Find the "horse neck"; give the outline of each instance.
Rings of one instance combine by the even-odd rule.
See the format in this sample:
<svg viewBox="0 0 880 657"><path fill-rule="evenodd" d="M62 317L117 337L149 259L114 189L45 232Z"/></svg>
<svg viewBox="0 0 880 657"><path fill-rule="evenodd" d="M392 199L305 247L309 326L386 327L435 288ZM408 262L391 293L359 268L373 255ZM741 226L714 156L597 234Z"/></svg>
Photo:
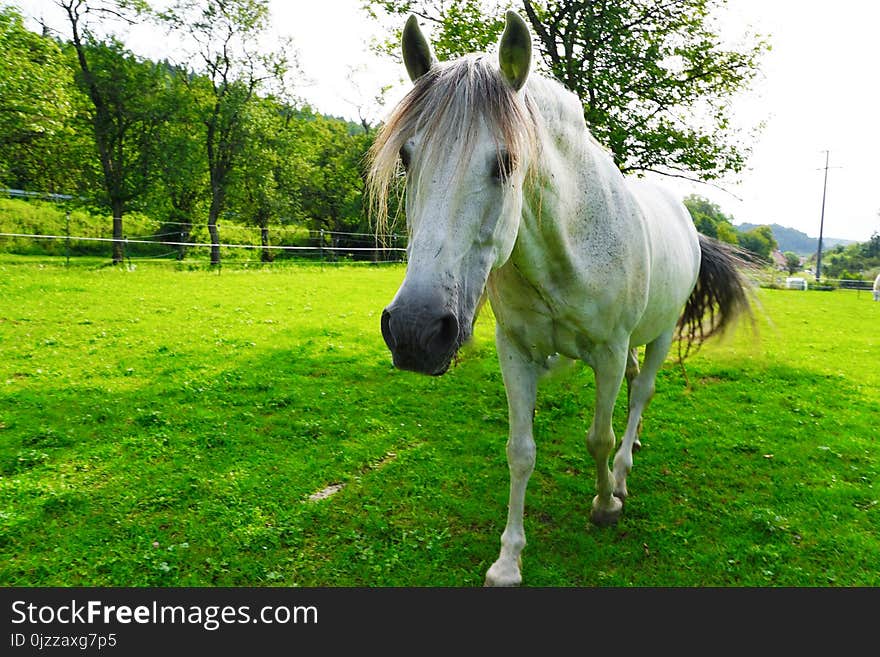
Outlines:
<svg viewBox="0 0 880 657"><path fill-rule="evenodd" d="M609 153L591 136L584 119L582 106L578 98L556 82L535 76L529 83L529 92L539 117L539 136L541 147L532 173L524 186L524 229L555 239L573 229L572 223L579 222L578 231L584 228L583 223L600 222L604 224L613 204L630 197L624 179Z"/></svg>

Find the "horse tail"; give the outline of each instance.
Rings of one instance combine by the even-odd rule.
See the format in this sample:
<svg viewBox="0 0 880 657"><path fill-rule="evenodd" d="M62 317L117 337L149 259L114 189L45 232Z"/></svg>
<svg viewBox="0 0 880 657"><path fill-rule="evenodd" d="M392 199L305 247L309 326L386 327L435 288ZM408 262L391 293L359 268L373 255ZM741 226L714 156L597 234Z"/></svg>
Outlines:
<svg viewBox="0 0 880 657"><path fill-rule="evenodd" d="M677 325L679 344L679 360L683 361L695 344L697 348L708 338L722 333L735 323L738 318L744 314L753 319L751 296L752 287L744 272L754 270L755 266L744 250L699 233L701 257L699 272L696 284L685 305Z"/></svg>

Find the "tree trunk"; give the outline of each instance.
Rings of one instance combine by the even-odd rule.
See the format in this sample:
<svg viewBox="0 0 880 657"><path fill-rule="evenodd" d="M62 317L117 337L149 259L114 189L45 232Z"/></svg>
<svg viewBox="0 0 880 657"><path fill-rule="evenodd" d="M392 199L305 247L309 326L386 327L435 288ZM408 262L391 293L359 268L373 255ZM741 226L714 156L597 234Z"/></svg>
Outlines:
<svg viewBox="0 0 880 657"><path fill-rule="evenodd" d="M209 217L208 227L211 241L211 247L210 262L211 266L219 266L221 262L219 242L220 244L219 233L216 223L216 217Z"/></svg>
<svg viewBox="0 0 880 657"><path fill-rule="evenodd" d="M191 223L183 223L180 230L178 241L182 243L178 245L178 252L177 261L183 261L186 256L187 248L183 243L190 241L190 236L192 228Z"/></svg>
<svg viewBox="0 0 880 657"><path fill-rule="evenodd" d="M112 258L113 264L120 264L124 261L125 251L123 241L123 221L121 216L113 216L113 237Z"/></svg>
<svg viewBox="0 0 880 657"><path fill-rule="evenodd" d="M111 208L113 217L112 222L113 241L112 246L112 260L113 264L119 264L123 263L125 256L125 247L123 241L124 237L123 230L123 202L116 200L111 200Z"/></svg>
<svg viewBox="0 0 880 657"><path fill-rule="evenodd" d="M212 195L212 201L209 210L208 227L211 243L210 265L213 267L219 267L221 263L220 248L220 238L217 223L218 218L222 205L222 200L218 191L215 191Z"/></svg>
<svg viewBox="0 0 880 657"><path fill-rule="evenodd" d="M261 254L261 261L265 263L273 262L274 258L273 254L269 246L269 230L267 225L263 225L260 227L261 233L261 243L262 247Z"/></svg>

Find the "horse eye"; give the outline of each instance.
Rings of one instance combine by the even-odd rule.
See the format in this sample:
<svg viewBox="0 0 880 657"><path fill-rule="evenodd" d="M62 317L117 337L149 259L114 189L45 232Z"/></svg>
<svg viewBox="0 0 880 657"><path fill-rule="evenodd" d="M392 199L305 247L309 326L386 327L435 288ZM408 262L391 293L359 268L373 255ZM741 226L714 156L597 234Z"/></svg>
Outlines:
<svg viewBox="0 0 880 657"><path fill-rule="evenodd" d="M506 151L501 151L493 161L492 168L492 178L497 181L502 182L506 181L512 172L513 164L510 153Z"/></svg>
<svg viewBox="0 0 880 657"><path fill-rule="evenodd" d="M405 146L400 149L399 154L402 163L405 170L409 169L411 159L411 155L408 149Z"/></svg>

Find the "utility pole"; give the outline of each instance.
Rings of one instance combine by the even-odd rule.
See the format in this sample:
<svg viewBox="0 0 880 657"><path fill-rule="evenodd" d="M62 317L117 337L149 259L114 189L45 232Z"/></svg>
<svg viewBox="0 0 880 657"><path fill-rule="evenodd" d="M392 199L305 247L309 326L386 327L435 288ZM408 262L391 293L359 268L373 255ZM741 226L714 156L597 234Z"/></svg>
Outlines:
<svg viewBox="0 0 880 657"><path fill-rule="evenodd" d="M826 159L825 157L824 177L822 201L819 236L818 239L818 243L816 267L816 271L815 275L816 281L818 284L821 273L821 266L824 220L827 185L827 181L829 165L829 151L825 150Z"/></svg>

